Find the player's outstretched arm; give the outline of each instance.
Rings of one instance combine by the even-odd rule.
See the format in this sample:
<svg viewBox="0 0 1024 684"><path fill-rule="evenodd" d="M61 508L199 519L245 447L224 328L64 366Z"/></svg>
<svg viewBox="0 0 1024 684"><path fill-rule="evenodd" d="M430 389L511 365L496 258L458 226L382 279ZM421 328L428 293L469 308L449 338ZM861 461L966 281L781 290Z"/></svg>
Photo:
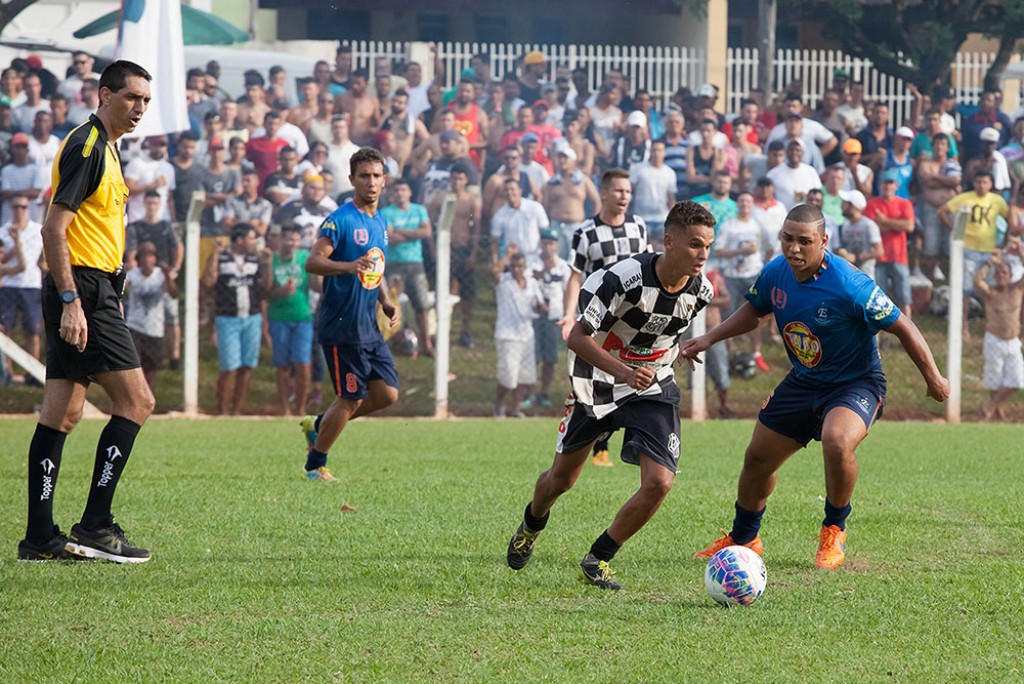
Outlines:
<svg viewBox="0 0 1024 684"><path fill-rule="evenodd" d="M918 368L927 384L927 395L938 402L944 402L949 396L950 391L948 380L941 373L937 367L932 354L923 336L913 322L906 316L900 316L886 331L899 338L905 350Z"/></svg>
<svg viewBox="0 0 1024 684"><path fill-rule="evenodd" d="M716 343L754 330L758 325L761 319L765 314L761 314L748 302L744 302L731 316L705 334L685 341L680 346L679 357L686 358L690 365L691 370L695 367L695 363L701 363L698 354L706 350Z"/></svg>
<svg viewBox="0 0 1024 684"><path fill-rule="evenodd" d="M634 368L626 365L612 356L595 341L583 323L577 321L569 332L567 344L570 349L586 362L614 377L616 382L625 384L635 389L642 391L650 386L654 378L654 371L646 367Z"/></svg>
<svg viewBox="0 0 1024 684"><path fill-rule="evenodd" d="M329 276L348 274L356 274L373 270L374 265L373 261L365 256L351 262L335 262L329 258L334 250L334 245L330 239L322 237L317 240L307 259L305 268L307 272L314 275Z"/></svg>

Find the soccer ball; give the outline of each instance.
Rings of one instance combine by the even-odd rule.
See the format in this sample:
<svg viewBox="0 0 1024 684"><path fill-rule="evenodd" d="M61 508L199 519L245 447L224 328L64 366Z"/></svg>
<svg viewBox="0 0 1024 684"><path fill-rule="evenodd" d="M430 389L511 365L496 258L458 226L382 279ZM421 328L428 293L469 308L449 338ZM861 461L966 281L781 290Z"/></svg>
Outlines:
<svg viewBox="0 0 1024 684"><path fill-rule="evenodd" d="M757 371L757 366L755 358L752 354L744 353L734 355L730 362L730 371L733 376L741 377L748 380L754 377Z"/></svg>
<svg viewBox="0 0 1024 684"><path fill-rule="evenodd" d="M741 546L729 546L717 552L709 559L705 573L705 586L708 593L716 602L727 607L734 605L750 606L762 595L766 585L767 575L766 568L760 556L748 548Z"/></svg>

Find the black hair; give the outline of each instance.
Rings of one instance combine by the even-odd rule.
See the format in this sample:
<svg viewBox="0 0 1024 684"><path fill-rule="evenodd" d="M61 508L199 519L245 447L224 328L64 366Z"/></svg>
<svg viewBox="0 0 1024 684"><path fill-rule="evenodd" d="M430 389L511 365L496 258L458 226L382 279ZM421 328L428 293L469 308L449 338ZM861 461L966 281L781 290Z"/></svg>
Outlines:
<svg viewBox="0 0 1024 684"><path fill-rule="evenodd" d="M99 80L99 88L106 88L115 93L125 88L128 77L140 77L149 82L152 82L152 77L148 71L136 63L125 60L117 60L108 65L103 71Z"/></svg>
<svg viewBox="0 0 1024 684"><path fill-rule="evenodd" d="M787 222L814 224L820 234L825 235L826 224L824 215L818 207L806 204L798 204L792 209L788 213L785 220Z"/></svg>
<svg viewBox="0 0 1024 684"><path fill-rule="evenodd" d="M255 230L254 225L247 223L239 223L232 227L230 238L232 243L239 239L245 238L249 233Z"/></svg>
<svg viewBox="0 0 1024 684"><path fill-rule="evenodd" d="M387 167L381 153L377 150L371 147L361 147L350 159L350 175L355 176L359 166L365 163L379 163L385 171Z"/></svg>

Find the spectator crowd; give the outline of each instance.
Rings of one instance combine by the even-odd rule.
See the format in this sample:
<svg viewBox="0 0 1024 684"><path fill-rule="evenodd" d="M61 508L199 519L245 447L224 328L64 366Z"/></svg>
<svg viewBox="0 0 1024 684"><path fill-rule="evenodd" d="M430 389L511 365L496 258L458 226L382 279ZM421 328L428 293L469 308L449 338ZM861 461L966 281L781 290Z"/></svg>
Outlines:
<svg viewBox="0 0 1024 684"><path fill-rule="evenodd" d="M494 286L497 308L498 385L495 415L512 416L552 402L547 393L564 344L559 334L566 286L572 279L580 226L599 213L617 173L628 178L628 220L641 227L645 244L658 248L668 210L679 200L705 204L719 222L709 274L719 291L718 318L737 308L763 265L779 252L776 236L788 211L798 203L816 204L825 213L832 252L871 275L907 316L915 313L915 293L928 292L946 279L950 229L965 215L965 295L983 301L996 321L986 327L984 388L993 394L984 416L999 417L1004 400L1024 385L1020 340L1024 171L1024 120L1003 113L1000 91L985 91L976 106L958 103L951 88L913 93L915 105L906 121L891 121L889 107L839 68L816 107L809 107L797 82L774 98L754 89L734 112L724 112L717 87L681 88L664 102L633 86L621 69L609 68L596 92L589 89L587 69L551 64L543 52L528 52L500 79L494 78L489 54L477 54L456 83L445 83L442 55L432 52L434 81L425 80L423 64L378 58L371 72L354 67L352 51L344 45L308 74L246 72L244 93L225 93L216 61L186 76L190 129L172 136L155 136L122 144L121 159L128 188L125 315L151 384L160 368L178 369L181 343L179 290L184 288L182 231L194 190L206 192L200 222L201 318L220 359L216 407L222 413L241 413L262 345L271 347L281 413L300 415L319 401L324 369L314 333L320 283L303 268L322 220L353 195L348 159L363 145L382 151L390 178L382 211L389 225L388 286L405 304L402 350L432 357L436 232L446 197L454 195L451 231L451 293L457 296L456 339L461 348L474 348L474 303L480 287ZM67 132L87 120L99 102L98 75L89 54L75 52L68 72L58 79L36 55L14 60L0 75L0 326L39 358L40 290L45 267L40 230L50 194L50 167ZM720 352L708 361L723 415L728 415L728 358ZM767 370L758 330L736 345L749 346L751 362ZM10 383L12 367L6 359L0 377Z"/></svg>

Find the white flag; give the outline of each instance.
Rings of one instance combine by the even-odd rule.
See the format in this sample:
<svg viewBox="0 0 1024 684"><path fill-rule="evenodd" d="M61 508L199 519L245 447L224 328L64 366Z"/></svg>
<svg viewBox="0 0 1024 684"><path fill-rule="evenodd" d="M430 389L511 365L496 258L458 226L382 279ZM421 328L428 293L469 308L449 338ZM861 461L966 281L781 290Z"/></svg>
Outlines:
<svg viewBox="0 0 1024 684"><path fill-rule="evenodd" d="M122 0L116 57L134 62L146 69L153 77L151 88L152 101L140 124L131 136L146 136L179 132L190 129L186 98L186 73L184 57L180 0Z"/></svg>

